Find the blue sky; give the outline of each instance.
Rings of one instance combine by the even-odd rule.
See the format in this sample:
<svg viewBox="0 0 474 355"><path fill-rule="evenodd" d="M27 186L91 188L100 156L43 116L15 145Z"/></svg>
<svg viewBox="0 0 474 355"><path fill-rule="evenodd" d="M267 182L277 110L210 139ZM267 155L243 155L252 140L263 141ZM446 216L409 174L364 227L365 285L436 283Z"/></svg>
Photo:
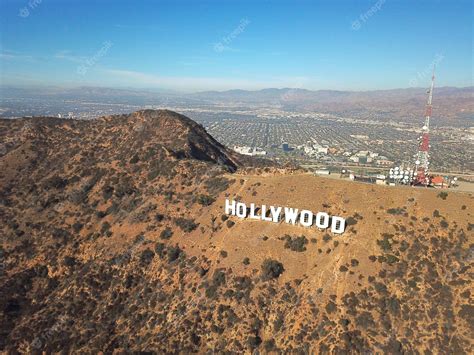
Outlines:
<svg viewBox="0 0 474 355"><path fill-rule="evenodd" d="M268 87L299 87L312 89L364 90L428 86L431 66L436 62L438 86L471 86L473 69L473 6L470 0L382 0L364 1L350 0L298 1L176 0L172 1L74 0L1 0L0 5L0 76L2 85L39 85L80 86L87 85L117 87L150 88L184 91L239 89L258 89Z"/></svg>

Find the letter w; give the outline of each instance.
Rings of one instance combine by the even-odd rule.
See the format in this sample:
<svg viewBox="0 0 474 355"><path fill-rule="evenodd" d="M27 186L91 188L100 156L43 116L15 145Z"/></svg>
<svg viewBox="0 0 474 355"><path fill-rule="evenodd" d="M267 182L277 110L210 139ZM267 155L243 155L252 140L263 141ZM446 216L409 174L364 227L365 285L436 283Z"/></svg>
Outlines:
<svg viewBox="0 0 474 355"><path fill-rule="evenodd" d="M296 222L296 221L298 214L298 209L289 208L285 207L285 213L284 211L285 217L285 221L286 223L290 223L294 225Z"/></svg>

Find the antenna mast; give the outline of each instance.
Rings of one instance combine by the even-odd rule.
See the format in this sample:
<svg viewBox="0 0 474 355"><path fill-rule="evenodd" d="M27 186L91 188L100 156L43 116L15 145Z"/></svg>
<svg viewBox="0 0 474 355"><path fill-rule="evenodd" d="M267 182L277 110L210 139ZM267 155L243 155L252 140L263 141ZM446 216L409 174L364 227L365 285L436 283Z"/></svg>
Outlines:
<svg viewBox="0 0 474 355"><path fill-rule="evenodd" d="M415 185L423 185L428 186L430 183L429 170L429 166L430 134L429 136L430 128L430 121L432 113L432 102L434 85L435 77L435 66L433 66L433 72L432 77L431 86L428 92L428 97L425 112L425 116L424 125L422 128L422 135L420 138L417 157L415 163L415 176L413 181Z"/></svg>

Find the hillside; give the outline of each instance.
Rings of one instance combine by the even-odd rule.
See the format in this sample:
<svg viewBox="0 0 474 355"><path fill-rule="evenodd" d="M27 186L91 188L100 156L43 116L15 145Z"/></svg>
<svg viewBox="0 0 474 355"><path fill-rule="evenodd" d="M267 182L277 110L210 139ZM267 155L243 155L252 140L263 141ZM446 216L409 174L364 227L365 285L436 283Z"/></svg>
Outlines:
<svg viewBox="0 0 474 355"><path fill-rule="evenodd" d="M473 195L448 192L447 198L434 190L386 187L319 178L297 170L274 167L269 163L242 157L219 144L200 125L175 112L147 110L125 115L104 117L90 122L47 118L0 120L0 169L2 241L0 279L0 350L7 352L89 352L224 353L310 353L384 352L389 353L473 353L472 337L474 318L472 287L474 245L472 215ZM261 205L270 204L326 212L346 218L347 229L341 236L313 228L226 216L224 209L225 198Z"/></svg>

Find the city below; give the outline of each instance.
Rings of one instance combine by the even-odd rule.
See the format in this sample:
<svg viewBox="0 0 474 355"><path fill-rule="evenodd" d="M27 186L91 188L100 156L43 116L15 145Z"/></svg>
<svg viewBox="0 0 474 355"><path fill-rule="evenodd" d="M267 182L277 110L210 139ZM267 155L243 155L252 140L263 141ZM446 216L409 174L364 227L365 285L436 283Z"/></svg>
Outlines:
<svg viewBox="0 0 474 355"><path fill-rule="evenodd" d="M418 98L418 105L412 104L413 109L397 110L408 106L403 102L413 93L407 89L398 102L384 110L378 107L380 93L376 92L371 102L363 107L359 104L354 109L348 108L340 109L331 102L317 110L308 109L309 104L295 105L294 102L300 103L301 89L267 89L271 94L262 94L262 98L250 98L231 92L213 92L188 95L170 95L110 89L88 88L66 93L52 93L43 97L32 90L6 90L0 102L0 116L5 118L39 116L49 116L80 119L90 119L113 114L125 114L142 109L167 109L181 113L203 125L210 134L223 144L241 154L260 156L283 163L292 162L304 166L338 172L345 168L359 172L388 173L389 168L409 166L414 162L423 123L424 90L416 91L414 97ZM474 138L470 108L461 100L472 95L472 88L457 89L460 93L452 93L452 89L441 88L439 93L441 104L435 105L430 133L430 157L432 170L444 175L455 174L461 178L470 176L474 172L473 145ZM448 117L446 105L457 106L457 117Z"/></svg>

